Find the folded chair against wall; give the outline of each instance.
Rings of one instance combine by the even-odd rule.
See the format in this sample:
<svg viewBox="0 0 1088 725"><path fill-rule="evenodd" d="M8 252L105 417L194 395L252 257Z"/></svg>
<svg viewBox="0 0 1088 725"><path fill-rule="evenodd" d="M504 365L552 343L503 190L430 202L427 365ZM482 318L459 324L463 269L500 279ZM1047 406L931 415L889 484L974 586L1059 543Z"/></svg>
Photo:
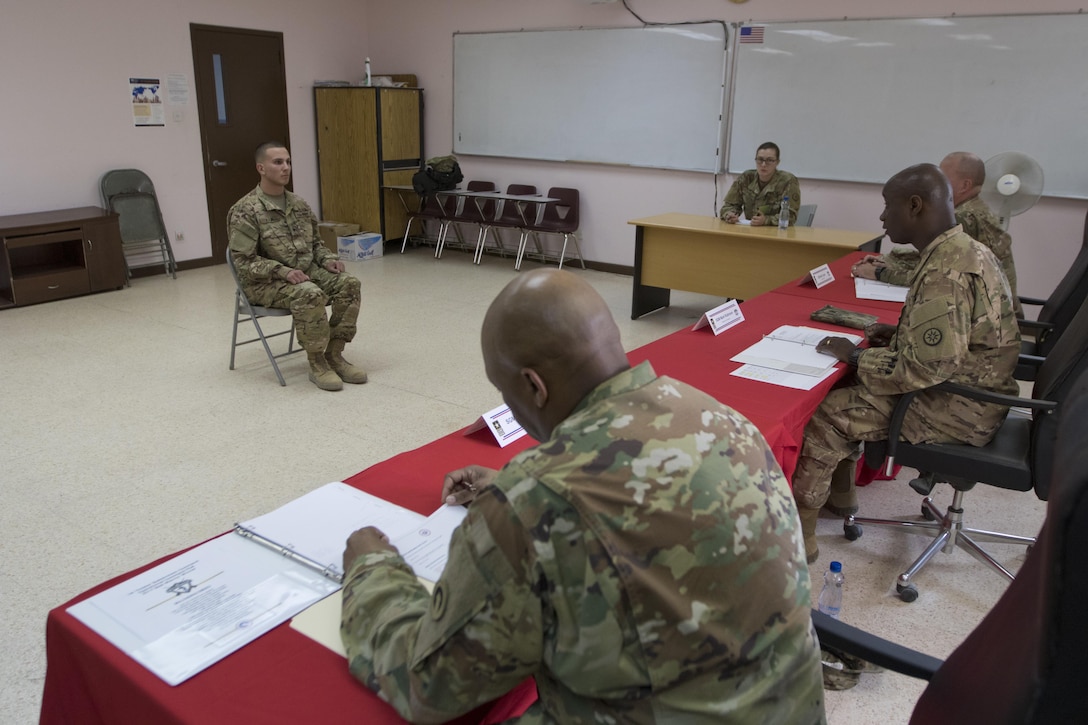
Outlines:
<svg viewBox="0 0 1088 725"><path fill-rule="evenodd" d="M526 250L528 238L531 234L542 261L547 261L538 234L553 234L562 236L562 247L558 257L558 266L562 269L569 240L573 240L575 251L583 269L585 265L580 249L578 237L580 218L580 195L577 189L561 187L553 187L548 190L547 197L557 199L557 201L545 203L539 221L532 220L522 228L515 268L519 269Z"/></svg>
<svg viewBox="0 0 1088 725"><path fill-rule="evenodd" d="M1088 598L1088 508L1088 452L1083 431L1088 430L1088 375L1082 373L1067 393L1058 412L1056 443L1049 469L1053 470L1046 520L1017 575L989 613L944 662L883 639L813 610L812 616L821 644L862 658L893 671L930 681L914 707L911 723L921 725L960 725L964 723L1018 723L1029 725L1083 722L1088 711L1088 688L1084 687L1088 664L1088 628L1084 621L1084 606Z"/></svg>
<svg viewBox="0 0 1088 725"><path fill-rule="evenodd" d="M247 298L241 285L230 249L228 249L226 255L227 263L236 285L234 320L233 324L230 362L229 369L235 370L235 353L238 347L260 341L282 387L287 385L279 368L277 359L304 351L302 347L294 347L294 325L290 309L266 307L252 304ZM286 330L266 334L261 326L260 319L270 317L287 317L291 324ZM268 343L269 338L288 335L288 346L285 352L274 354ZM251 321L256 331L256 337L239 341L238 336L238 324Z"/></svg>
<svg viewBox="0 0 1088 725"><path fill-rule="evenodd" d="M1041 306L1036 320L1021 320L1020 325L1022 334L1026 336L1022 343L1021 353L1024 357L1015 374L1019 380L1033 380L1037 365L1031 358L1046 357L1088 296L1088 218L1086 218L1082 247L1068 270L1047 300L1020 296L1022 305Z"/></svg>
<svg viewBox="0 0 1088 725"><path fill-rule="evenodd" d="M153 183L145 173L137 169L120 169L106 172L100 180L100 189L106 207L119 215L119 225L126 266L126 277L131 279L131 269L162 264L167 274L176 279L176 266L168 232L163 221ZM153 257L154 252L158 254L160 259Z"/></svg>
<svg viewBox="0 0 1088 725"><path fill-rule="evenodd" d="M1022 492L1033 491L1040 500L1047 500L1053 471L1052 462L1057 428L1055 410L1059 409L1082 372L1088 368L1088 305L1086 301L1042 364L1035 380L1032 400L1002 395L951 382L942 383L935 388L970 398L1031 409L1030 417L1011 411L990 444L980 447L963 444L912 444L899 439L900 428L917 391L902 395L892 413L888 440L865 443L866 463L876 469L885 459L888 469L897 464L917 468L921 475L909 484L924 496L921 513L928 521L889 520L849 516L843 524L846 538L855 540L862 535L862 524L893 526L907 532L934 535L934 541L898 578L896 588L903 601L914 601L919 594L913 578L940 550L950 554L959 546L1010 580L1014 575L981 547L979 542L1015 543L1030 546L1036 541L1032 538L965 527L965 493L979 483ZM928 494L936 482L948 482L954 489L953 499L946 512L939 511Z"/></svg>

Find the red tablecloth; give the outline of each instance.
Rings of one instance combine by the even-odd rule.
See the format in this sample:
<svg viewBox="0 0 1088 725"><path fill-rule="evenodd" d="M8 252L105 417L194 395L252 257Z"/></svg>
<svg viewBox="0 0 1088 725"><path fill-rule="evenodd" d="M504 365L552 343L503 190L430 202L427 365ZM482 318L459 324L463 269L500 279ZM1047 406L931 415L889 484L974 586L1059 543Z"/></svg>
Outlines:
<svg viewBox="0 0 1088 725"><path fill-rule="evenodd" d="M342 658L284 624L176 687L169 686L68 614L66 608L166 560L169 556L104 583L49 612L46 624L47 669L40 722L46 725L66 723L358 723L401 722L395 712L350 676ZM763 432L788 478L794 470L805 424L828 390L846 371L806 392L741 379L728 374L740 365L728 359L781 324L807 325L841 331L846 329L809 321L809 314L830 300L813 287L811 295L798 285L743 302L744 323L715 337L708 327L698 331L684 329L629 353L632 364L650 359L657 372L693 384L744 414ZM484 430L465 437L459 431L375 465L347 479L348 483L415 511L428 514L439 506L442 474L473 462L497 468L533 442L526 437L501 450ZM498 722L523 710L535 697L535 689L529 681L497 702L465 716L459 722ZM877 314L882 321L895 323L899 306L850 304L850 308Z"/></svg>
<svg viewBox="0 0 1088 725"><path fill-rule="evenodd" d="M856 252L847 255L833 262L828 265L834 277L834 281L820 288L816 288L810 277L806 276L777 288L774 292L780 294L786 294L806 297L820 301L819 307L828 304L846 309L865 311L876 314L876 310L881 310L892 315L891 319L882 319L882 321L893 323L897 320L899 311L902 307L902 303L876 300L861 300L856 298L854 282L851 272L852 265L868 253Z"/></svg>

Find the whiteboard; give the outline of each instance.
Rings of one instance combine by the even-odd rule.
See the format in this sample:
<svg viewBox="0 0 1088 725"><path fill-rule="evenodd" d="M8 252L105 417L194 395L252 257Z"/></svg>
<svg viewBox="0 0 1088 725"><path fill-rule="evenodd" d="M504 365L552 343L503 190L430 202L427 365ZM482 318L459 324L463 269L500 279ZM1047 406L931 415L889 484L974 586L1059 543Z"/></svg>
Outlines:
<svg viewBox="0 0 1088 725"><path fill-rule="evenodd" d="M1088 199L1088 17L1081 15L1021 16L765 23L763 43L735 45L735 78L728 168L737 174L751 167L757 145L769 139L782 148L781 169L809 178L882 183L897 171L919 162L939 162L948 151L971 150L985 160L1001 152L1018 151L1034 157L1044 169L1044 195Z"/></svg>
<svg viewBox="0 0 1088 725"><path fill-rule="evenodd" d="M552 160L591 162L712 172L721 170L726 28L720 23L633 28L560 30L454 34L454 153Z"/></svg>

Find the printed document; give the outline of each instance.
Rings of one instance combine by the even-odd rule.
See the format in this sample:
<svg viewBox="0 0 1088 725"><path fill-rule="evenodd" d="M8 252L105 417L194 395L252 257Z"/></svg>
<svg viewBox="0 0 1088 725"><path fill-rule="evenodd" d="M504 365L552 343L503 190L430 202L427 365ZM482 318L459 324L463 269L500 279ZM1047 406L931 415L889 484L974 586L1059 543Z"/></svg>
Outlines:
<svg viewBox="0 0 1088 725"><path fill-rule="evenodd" d="M850 340L856 345L862 340L860 336L835 331L799 326L784 325L767 334L758 342L731 358L732 361L803 375L818 377L826 375L839 361L834 357L817 352L815 347L827 336L844 337Z"/></svg>
<svg viewBox="0 0 1088 725"><path fill-rule="evenodd" d="M909 288L890 284L884 282L857 277L854 277L855 292L857 299L869 299L905 303Z"/></svg>

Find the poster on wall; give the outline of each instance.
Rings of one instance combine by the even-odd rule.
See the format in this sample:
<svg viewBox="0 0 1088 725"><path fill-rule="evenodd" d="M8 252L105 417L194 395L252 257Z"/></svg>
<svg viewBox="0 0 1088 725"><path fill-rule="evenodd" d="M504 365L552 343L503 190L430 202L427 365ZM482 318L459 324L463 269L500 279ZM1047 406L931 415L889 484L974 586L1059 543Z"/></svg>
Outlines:
<svg viewBox="0 0 1088 725"><path fill-rule="evenodd" d="M164 126L164 107L160 94L160 80L156 78L129 78L134 126Z"/></svg>

